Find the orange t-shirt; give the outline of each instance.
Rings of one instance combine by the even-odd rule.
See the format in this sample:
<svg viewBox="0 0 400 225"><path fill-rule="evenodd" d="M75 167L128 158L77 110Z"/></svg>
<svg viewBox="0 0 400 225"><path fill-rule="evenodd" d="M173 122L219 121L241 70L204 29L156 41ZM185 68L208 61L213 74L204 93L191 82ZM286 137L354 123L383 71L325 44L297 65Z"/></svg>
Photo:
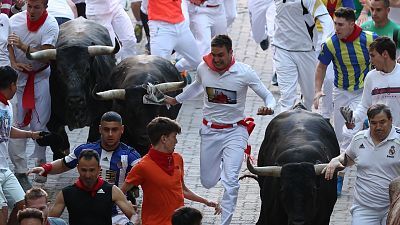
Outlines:
<svg viewBox="0 0 400 225"><path fill-rule="evenodd" d="M149 1L148 2L148 14L149 20L155 20L164 21L169 23L176 24L181 22L184 21L184 18L181 7L181 0L151 0Z"/></svg>
<svg viewBox="0 0 400 225"><path fill-rule="evenodd" d="M146 154L131 170L128 174L125 181L136 186L141 186L143 191L142 220L142 225L171 225L171 219L172 215L176 209L184 205L184 197L182 184L184 173L183 160L180 154L176 153L173 153L174 161L174 173L171 177L164 171Z"/></svg>

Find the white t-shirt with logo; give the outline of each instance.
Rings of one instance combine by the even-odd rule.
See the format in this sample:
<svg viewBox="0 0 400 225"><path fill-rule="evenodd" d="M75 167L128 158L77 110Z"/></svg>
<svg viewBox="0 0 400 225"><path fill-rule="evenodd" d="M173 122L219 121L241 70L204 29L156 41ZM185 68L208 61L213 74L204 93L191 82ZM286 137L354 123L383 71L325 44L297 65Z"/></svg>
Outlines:
<svg viewBox="0 0 400 225"><path fill-rule="evenodd" d="M182 93L176 96L176 100L181 103L185 101L194 98L204 91L204 96L203 115L206 120L213 122L224 124L233 124L245 118L245 106L248 88L251 88L257 95L263 99L265 106L274 109L276 105L276 102L272 94L265 86L260 79L255 71L248 65L240 62L236 62L222 75L210 69L203 61L198 67L196 80Z"/></svg>
<svg viewBox="0 0 400 225"><path fill-rule="evenodd" d="M0 103L0 169L7 169L9 168L8 161L8 143L10 135L11 127L13 118L13 114L11 104L9 100L8 102L9 105L6 105L1 102Z"/></svg>
<svg viewBox="0 0 400 225"><path fill-rule="evenodd" d="M391 112L393 116L393 124L400 127L400 64L397 63L393 71L389 73L385 73L381 71L373 70L368 73L364 81L364 87L361 101L354 113L355 122L357 123L357 127L361 127L361 125L367 117L367 111L370 106L374 104L385 104L391 108Z"/></svg>
<svg viewBox="0 0 400 225"><path fill-rule="evenodd" d="M375 145L370 135L370 129L361 131L354 136L346 152L349 157L354 160L357 170L354 192L354 204L374 209L381 210L389 207L389 185L392 180L400 175L400 129L396 127L392 127L390 133L386 139L379 144Z"/></svg>
<svg viewBox="0 0 400 225"><path fill-rule="evenodd" d="M273 45L279 48L289 51L312 51L314 48L314 39L318 38L314 29L315 23L315 19L320 16L329 16L327 9L320 0L275 0L276 7L275 28L275 33L273 39Z"/></svg>
<svg viewBox="0 0 400 225"><path fill-rule="evenodd" d="M7 15L2 13L0 15L0 66L3 66L10 65L9 57L9 53L7 47L8 40L7 42L7 40L10 33L9 19Z"/></svg>
<svg viewBox="0 0 400 225"><path fill-rule="evenodd" d="M11 31L18 35L23 43L35 48L44 45L50 45L55 46L58 37L59 29L58 23L54 17L50 15L48 15L43 25L36 32L32 32L28 31L27 22L27 10L14 15L10 19L10 23ZM23 51L15 47L14 48L14 52L17 62L22 63L31 64L34 70L38 70L47 64L40 62L33 60L28 60L25 55L27 55ZM36 83L50 76L50 67L36 74L35 79L35 83ZM17 71L19 76L18 75L17 86L25 86L27 79L27 74Z"/></svg>

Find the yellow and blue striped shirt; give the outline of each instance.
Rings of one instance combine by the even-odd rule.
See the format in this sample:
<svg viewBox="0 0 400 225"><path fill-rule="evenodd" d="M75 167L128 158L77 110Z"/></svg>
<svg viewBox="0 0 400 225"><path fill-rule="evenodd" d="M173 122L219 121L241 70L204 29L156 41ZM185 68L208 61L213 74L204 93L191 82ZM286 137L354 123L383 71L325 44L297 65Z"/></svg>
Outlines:
<svg viewBox="0 0 400 225"><path fill-rule="evenodd" d="M363 88L365 76L366 76L370 69L370 60L368 50L368 48L372 41L378 37L377 34L366 31L361 31L359 37L352 42L344 42L339 39L336 34L327 40L324 44L321 52L318 58L322 64L328 65L332 60L334 67L335 78L334 83L335 87L350 91L354 91Z"/></svg>

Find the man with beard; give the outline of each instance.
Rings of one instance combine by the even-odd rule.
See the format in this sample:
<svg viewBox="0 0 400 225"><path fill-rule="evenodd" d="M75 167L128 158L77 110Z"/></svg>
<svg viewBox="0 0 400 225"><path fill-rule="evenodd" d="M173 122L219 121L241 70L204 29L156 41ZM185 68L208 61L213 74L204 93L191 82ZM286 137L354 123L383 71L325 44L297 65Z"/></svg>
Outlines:
<svg viewBox="0 0 400 225"><path fill-rule="evenodd" d="M128 202L125 196L117 186L110 184L99 177L101 168L99 155L95 150L89 149L85 149L79 154L77 169L78 169L79 177L75 184L65 187L56 197L55 203L48 216L56 217L60 217L66 206L69 214L69 224L72 225L92 224L101 225L107 225L112 224L112 212L115 203L120 208L125 215L129 218L136 214L132 204Z"/></svg>
<svg viewBox="0 0 400 225"><path fill-rule="evenodd" d="M389 206L389 185L392 180L400 175L400 129L392 125L392 114L389 107L383 104L378 104L370 106L367 112L370 128L366 130L361 131L355 135L346 151L337 157L333 158L327 166L321 173L325 173L325 179L331 180L337 168L342 168L356 164L357 170L354 191L354 198L352 207L350 211L352 215L352 225L367 225L386 224L386 219Z"/></svg>
<svg viewBox="0 0 400 225"><path fill-rule="evenodd" d="M101 137L99 141L92 143L83 144L79 146L67 156L63 158L43 165L39 167L32 168L29 172L47 176L47 174L59 174L70 170L78 166L78 158L82 151L86 149L94 149L100 156L101 160L100 164L101 168L100 176L106 180L106 181L119 187L122 185L127 174L140 158L139 152L119 141L124 131L124 127L121 116L115 112L111 111L105 113L102 117L100 123L99 130ZM113 208L113 217L112 218L113 224L125 224L130 220L117 208Z"/></svg>

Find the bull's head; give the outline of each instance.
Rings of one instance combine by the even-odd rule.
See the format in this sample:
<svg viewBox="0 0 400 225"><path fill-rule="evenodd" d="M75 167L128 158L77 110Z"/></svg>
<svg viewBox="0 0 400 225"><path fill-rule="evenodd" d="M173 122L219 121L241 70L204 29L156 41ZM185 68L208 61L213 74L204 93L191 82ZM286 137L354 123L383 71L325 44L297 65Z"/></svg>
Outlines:
<svg viewBox="0 0 400 225"><path fill-rule="evenodd" d="M280 190L279 194L280 202L285 210L289 225L312 225L317 211L317 195L319 187L319 177L316 175L320 175L322 170L328 164L321 164L315 165L306 162L302 163L289 163L282 166L253 167L253 166L248 159L247 164L249 171L259 176L265 176L280 177Z"/></svg>
<svg viewBox="0 0 400 225"><path fill-rule="evenodd" d="M149 139L145 128L152 119L158 116L167 116L166 113L170 111L164 106L149 104L143 104L143 96L148 93L146 85L137 85L137 86L124 89L116 89L97 93L97 97L102 100L124 100L118 102L123 102L124 108L125 109L124 118L127 122L125 131L127 136L129 136L129 143L133 146L143 155L147 152L149 144ZM173 82L161 83L153 86L163 93L174 92L182 89L186 85L184 81L179 82Z"/></svg>
<svg viewBox="0 0 400 225"><path fill-rule="evenodd" d="M70 130L83 127L89 125L92 116L90 111L93 105L93 99L91 95L93 88L101 82L107 83L109 74L111 74L111 70L115 67L115 59L113 55L119 51L120 47L117 39L115 47L109 46L102 46L98 45L88 46L63 46L56 49L49 49L30 53L29 48L26 53L26 57L31 60L47 61L52 60L56 61L52 69L52 78L54 86L51 87L52 91L52 95L58 95L56 99L60 101L55 103L61 105L64 112L60 112L64 115L65 121Z"/></svg>

